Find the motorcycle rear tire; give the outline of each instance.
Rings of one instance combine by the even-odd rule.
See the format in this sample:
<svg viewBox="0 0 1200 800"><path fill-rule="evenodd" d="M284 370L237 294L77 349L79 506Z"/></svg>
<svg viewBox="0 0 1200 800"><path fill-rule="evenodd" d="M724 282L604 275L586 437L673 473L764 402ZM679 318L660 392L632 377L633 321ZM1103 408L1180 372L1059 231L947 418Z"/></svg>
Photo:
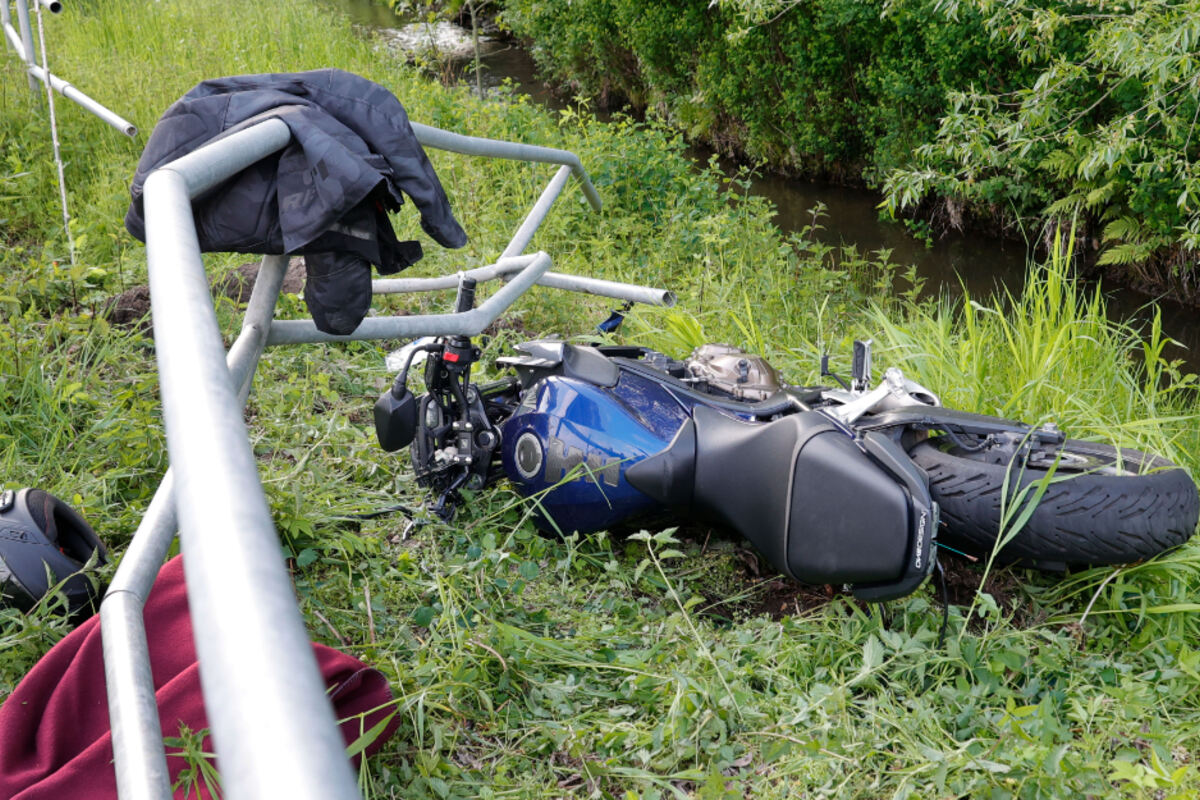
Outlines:
<svg viewBox="0 0 1200 800"><path fill-rule="evenodd" d="M1068 440L1061 445L1055 476L1033 514L997 555L1001 563L1016 563L1054 571L1076 566L1123 564L1145 560L1184 542L1194 534L1200 510L1200 495L1190 475L1165 459L1126 448L1120 450L1093 442ZM940 505L943 527L938 540L967 553L984 557L991 553L1001 528L1003 491L1006 474L1011 472L1009 497L1016 498L1017 483L1025 487L1045 477L1054 453L1040 452L1037 466L1028 462L1023 470L985 451L969 452L947 437L934 437L912 447L910 456L929 477L931 497ZM1033 498L1034 488L1023 499Z"/></svg>

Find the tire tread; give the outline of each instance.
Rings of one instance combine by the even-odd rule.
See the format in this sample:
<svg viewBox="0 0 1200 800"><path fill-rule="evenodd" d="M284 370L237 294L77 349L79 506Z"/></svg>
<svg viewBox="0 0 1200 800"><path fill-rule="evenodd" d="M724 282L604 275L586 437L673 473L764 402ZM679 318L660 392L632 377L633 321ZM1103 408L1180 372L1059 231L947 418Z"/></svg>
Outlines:
<svg viewBox="0 0 1200 800"><path fill-rule="evenodd" d="M1200 512L1200 493L1186 472L1164 460L1135 450L1120 450L1095 443L1068 441L1064 449L1136 464L1150 463L1156 469L1140 475L1107 475L1083 473L1051 486L1026 524L999 553L1004 561L1048 562L1070 566L1130 563L1147 559L1184 542L1194 534ZM978 555L990 554L1000 527L1001 503L1006 466L971 460L942 448L937 438L917 444L909 454L928 477L931 495L941 508L944 527L938 537L950 546ZM1044 475L1044 471L1027 470L1020 483L1030 485Z"/></svg>

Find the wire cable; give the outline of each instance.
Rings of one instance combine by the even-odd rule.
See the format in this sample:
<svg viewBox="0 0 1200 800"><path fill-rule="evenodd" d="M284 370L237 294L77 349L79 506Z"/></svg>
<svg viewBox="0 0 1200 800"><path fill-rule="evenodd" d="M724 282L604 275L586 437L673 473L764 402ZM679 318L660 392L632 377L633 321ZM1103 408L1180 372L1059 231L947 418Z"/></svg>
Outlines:
<svg viewBox="0 0 1200 800"><path fill-rule="evenodd" d="M40 2L34 2L42 60L42 69L46 78L44 82L47 94L50 124L55 162L57 168L58 182L63 215L64 229L68 243L70 262L73 269L76 265L76 257L75 246L70 228L70 219L64 171L58 134L53 90L51 84L44 30L42 6Z"/></svg>

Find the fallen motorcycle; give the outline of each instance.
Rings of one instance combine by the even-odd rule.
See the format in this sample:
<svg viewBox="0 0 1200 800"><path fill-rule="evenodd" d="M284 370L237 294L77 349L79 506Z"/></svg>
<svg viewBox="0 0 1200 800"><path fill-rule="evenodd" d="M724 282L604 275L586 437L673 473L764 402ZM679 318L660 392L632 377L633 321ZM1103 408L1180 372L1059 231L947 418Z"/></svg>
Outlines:
<svg viewBox="0 0 1200 800"><path fill-rule="evenodd" d="M536 503L536 522L546 530L592 532L667 510L712 517L743 535L780 571L804 583L847 585L855 596L870 601L898 598L915 590L933 569L938 541L964 552L986 555L1003 538L1002 559L1048 570L1140 561L1186 541L1196 529L1200 499L1190 475L1166 460L1140 451L1069 439L1052 424L1040 426L944 408L935 394L892 368L872 387L870 342L856 342L850 383L834 376L840 388L788 386L763 358L725 345L704 345L682 362L642 347L577 345L555 340L527 341L497 363L514 369L516 376L480 385L469 377L481 351L468 337L446 337L413 344L393 386L375 405L376 432L385 451L410 446L418 483L438 495L434 510L447 517L461 499L460 489L479 489L503 478ZM425 393L417 398L406 385L415 354L425 353ZM471 308L474 288L468 280L459 290L458 311Z"/></svg>

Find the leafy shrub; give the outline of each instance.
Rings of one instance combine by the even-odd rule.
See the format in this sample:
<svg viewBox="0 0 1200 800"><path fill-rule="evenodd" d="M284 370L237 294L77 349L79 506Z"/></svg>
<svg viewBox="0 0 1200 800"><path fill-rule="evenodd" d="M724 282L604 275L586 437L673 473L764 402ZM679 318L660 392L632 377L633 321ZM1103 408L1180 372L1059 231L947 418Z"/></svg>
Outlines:
<svg viewBox="0 0 1200 800"><path fill-rule="evenodd" d="M1009 78L1007 90L964 84L964 91L955 94L934 138L917 149L915 163L892 172L886 179L887 202L895 209L913 206L928 196L950 197L1027 225L1046 218L1075 218L1090 231L1100 264L1123 267L1142 283L1173 288L1197 298L1193 252L1200 244L1200 174L1194 165L1200 153L1196 50L1200 29L1200 3L1157 0L1129 5L1083 0L1073 2L972 0L939 4L949 18L968 13L982 19L993 42L1015 49L1028 74Z"/></svg>
<svg viewBox="0 0 1200 800"><path fill-rule="evenodd" d="M503 17L515 32L533 41L536 60L550 77L590 97L623 99L718 149L807 174L883 186L889 211L937 216L945 227L961 227L968 218L1016 231L1035 231L1045 222L1075 217L1085 245L1082 256L1116 268L1126 281L1200 298L1192 254L1200 244L1200 144L1195 50L1200 34L1200 1L1159 0L1128 6L1093 0L873 0L716 0L575 0L564 14L560 4L537 0L505 0Z"/></svg>
<svg viewBox="0 0 1200 800"><path fill-rule="evenodd" d="M784 168L843 178L872 180L885 169L905 163L912 148L929 138L944 108L947 91L974 82L991 87L1006 70L1020 70L1011 48L990 41L978 15L965 14L956 22L934 12L934 2L895 3L828 0L799 4L657 0L580 0L563 13L558 5L537 0L507 0L503 17L516 33L533 40L538 63L554 78L591 97L619 96L639 108L653 110L692 136Z"/></svg>

